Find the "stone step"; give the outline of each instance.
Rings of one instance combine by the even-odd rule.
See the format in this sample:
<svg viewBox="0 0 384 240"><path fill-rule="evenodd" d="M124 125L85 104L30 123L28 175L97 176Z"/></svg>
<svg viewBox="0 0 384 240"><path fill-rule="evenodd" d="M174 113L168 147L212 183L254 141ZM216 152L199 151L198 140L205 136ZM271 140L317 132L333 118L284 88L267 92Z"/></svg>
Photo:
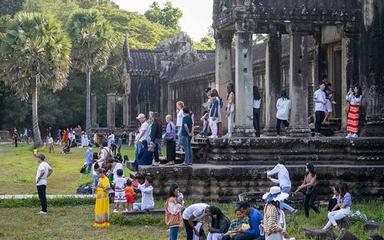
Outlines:
<svg viewBox="0 0 384 240"><path fill-rule="evenodd" d="M95 198L95 195L86 195L78 194L75 194L71 195L46 195L47 199L52 199L71 198L76 198L80 199L91 198ZM19 194L15 195L3 194L5 195L0 195L0 200L17 199L25 199L38 198L38 195L26 194Z"/></svg>

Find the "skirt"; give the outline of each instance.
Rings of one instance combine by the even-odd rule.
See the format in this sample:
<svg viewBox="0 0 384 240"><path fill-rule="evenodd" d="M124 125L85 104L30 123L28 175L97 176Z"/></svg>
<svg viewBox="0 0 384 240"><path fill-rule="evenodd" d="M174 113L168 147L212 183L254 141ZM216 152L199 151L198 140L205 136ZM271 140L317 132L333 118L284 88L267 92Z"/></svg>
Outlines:
<svg viewBox="0 0 384 240"><path fill-rule="evenodd" d="M95 222L94 226L97 227L107 227L110 225L109 220L110 206L108 194L96 194L95 214Z"/></svg>
<svg viewBox="0 0 384 240"><path fill-rule="evenodd" d="M126 201L129 203L134 203L135 202L135 198L132 196L124 196L126 197Z"/></svg>
<svg viewBox="0 0 384 240"><path fill-rule="evenodd" d="M353 133L357 133L358 132L359 120L359 112L360 106L358 105L354 105L350 104L347 117L347 132Z"/></svg>

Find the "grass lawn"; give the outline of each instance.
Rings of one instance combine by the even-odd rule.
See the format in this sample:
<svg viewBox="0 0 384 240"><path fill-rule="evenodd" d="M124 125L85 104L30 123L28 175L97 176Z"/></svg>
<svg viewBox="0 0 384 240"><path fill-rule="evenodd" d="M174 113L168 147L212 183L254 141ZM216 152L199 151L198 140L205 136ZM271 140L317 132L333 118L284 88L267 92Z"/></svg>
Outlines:
<svg viewBox="0 0 384 240"><path fill-rule="evenodd" d="M25 144L21 144L16 148L9 144L0 145L0 160L3 170L0 174L0 194L33 194L37 193L35 185L35 180L36 170L38 166L37 161L33 154L33 149L32 145ZM79 171L85 160L85 148L72 148L70 153L65 155L60 154L61 148L55 145L55 153L48 154L48 152L44 147L38 151L45 154L47 158L47 162L53 167L54 172L48 179L47 194L75 194L76 190L79 185L88 181L91 182L93 181L91 176L81 175ZM122 150L122 155L128 155L131 161L134 157L133 148L129 148L125 145ZM94 147L92 151L97 151Z"/></svg>

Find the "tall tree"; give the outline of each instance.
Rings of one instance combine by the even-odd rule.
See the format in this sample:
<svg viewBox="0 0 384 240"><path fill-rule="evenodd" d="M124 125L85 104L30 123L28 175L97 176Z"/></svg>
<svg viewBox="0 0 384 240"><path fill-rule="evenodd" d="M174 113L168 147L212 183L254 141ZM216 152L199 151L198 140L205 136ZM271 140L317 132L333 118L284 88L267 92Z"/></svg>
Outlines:
<svg viewBox="0 0 384 240"><path fill-rule="evenodd" d="M31 94L32 100L32 117L35 146L40 147L42 143L39 127L38 114L38 91L40 87L46 87L55 91L64 87L66 83L70 65L71 43L57 20L50 16L36 13L32 14L28 13L20 13L10 22L1 40L0 63L2 70L3 79L6 85L11 87L15 91L17 96L22 100L27 100Z"/></svg>
<svg viewBox="0 0 384 240"><path fill-rule="evenodd" d="M161 9L158 3L159 2L154 1L150 6L150 9L145 12L144 14L147 19L153 22L158 23L169 28L175 29L179 29L178 23L183 14L182 15L182 11L178 8L174 7L171 2L167 1L165 4L164 8Z"/></svg>
<svg viewBox="0 0 384 240"><path fill-rule="evenodd" d="M92 9L88 10L80 10L74 13L71 17L68 26L68 31L72 41L73 47L72 54L72 58L74 62L74 66L86 75L86 131L89 132L91 128L91 105L90 101L91 95L91 76L94 71L102 70L106 65L112 49L114 48L115 44L113 31L110 25L105 18L101 15L99 11Z"/></svg>

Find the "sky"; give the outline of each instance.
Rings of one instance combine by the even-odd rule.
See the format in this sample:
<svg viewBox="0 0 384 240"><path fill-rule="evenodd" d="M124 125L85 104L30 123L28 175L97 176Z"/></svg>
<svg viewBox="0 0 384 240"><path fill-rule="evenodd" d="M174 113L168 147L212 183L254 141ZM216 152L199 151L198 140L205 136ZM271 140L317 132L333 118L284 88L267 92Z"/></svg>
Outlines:
<svg viewBox="0 0 384 240"><path fill-rule="evenodd" d="M180 19L179 24L182 30L195 40L199 40L208 34L208 29L212 22L212 16L213 0L168 0L176 7L182 10L184 16ZM123 9L130 11L136 11L142 14L145 12L154 1L155 0L112 0L117 4ZM160 4L161 8L167 0L157 0Z"/></svg>

